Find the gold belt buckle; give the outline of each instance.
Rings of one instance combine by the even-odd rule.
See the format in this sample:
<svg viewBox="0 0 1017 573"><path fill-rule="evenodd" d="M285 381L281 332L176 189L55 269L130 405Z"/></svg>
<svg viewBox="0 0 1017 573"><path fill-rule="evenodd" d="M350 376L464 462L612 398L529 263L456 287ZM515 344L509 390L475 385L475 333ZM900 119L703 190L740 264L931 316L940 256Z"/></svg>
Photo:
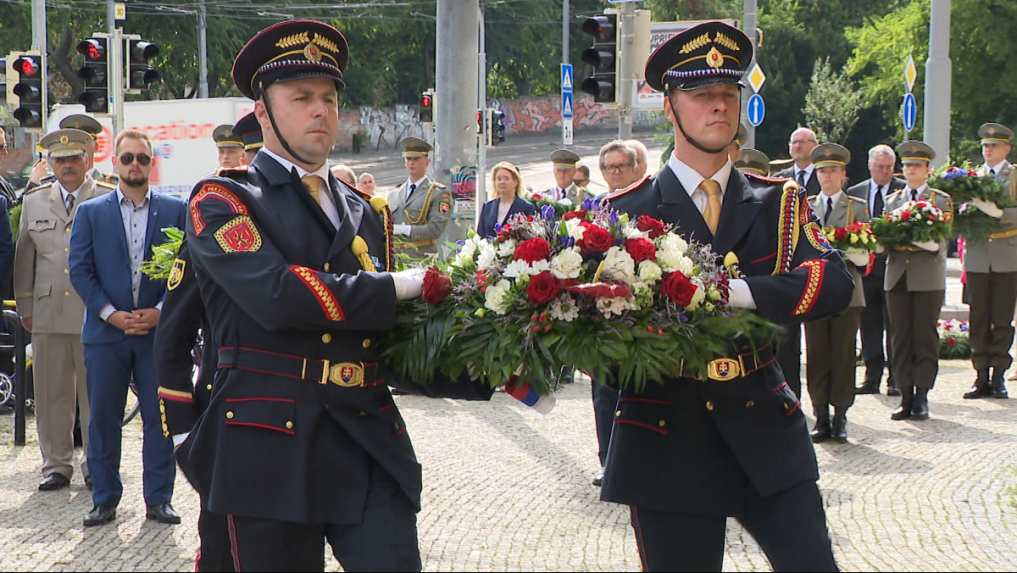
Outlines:
<svg viewBox="0 0 1017 573"><path fill-rule="evenodd" d="M331 365L329 371L329 381L341 387L358 387L364 385L365 371L363 365L355 363L344 362Z"/></svg>
<svg viewBox="0 0 1017 573"><path fill-rule="evenodd" d="M711 380L718 381L728 381L736 378L740 376L742 371L738 360L727 358L714 359L708 363L708 376Z"/></svg>

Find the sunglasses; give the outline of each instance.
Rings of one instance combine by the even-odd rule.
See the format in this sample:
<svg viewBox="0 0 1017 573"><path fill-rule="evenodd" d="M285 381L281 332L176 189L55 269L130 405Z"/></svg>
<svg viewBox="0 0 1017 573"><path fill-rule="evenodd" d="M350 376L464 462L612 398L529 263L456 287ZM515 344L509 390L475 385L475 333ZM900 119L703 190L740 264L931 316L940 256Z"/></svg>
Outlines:
<svg viewBox="0 0 1017 573"><path fill-rule="evenodd" d="M150 164L152 160L152 156L142 153L136 155L130 152L126 152L119 156L119 162L124 165L130 165L137 159L138 163L143 166L146 166Z"/></svg>

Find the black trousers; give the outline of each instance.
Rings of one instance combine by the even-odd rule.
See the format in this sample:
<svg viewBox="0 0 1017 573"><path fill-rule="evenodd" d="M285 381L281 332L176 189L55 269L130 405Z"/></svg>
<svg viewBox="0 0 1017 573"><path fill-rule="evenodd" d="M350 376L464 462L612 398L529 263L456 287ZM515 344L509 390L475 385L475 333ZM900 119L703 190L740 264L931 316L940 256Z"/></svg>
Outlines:
<svg viewBox="0 0 1017 573"><path fill-rule="evenodd" d="M231 515L226 516L235 571L324 571L324 542L328 541L335 557L346 571L420 571L422 566L418 546L415 508L393 477L372 459L369 478L370 483L361 523L356 525L306 524Z"/></svg>
<svg viewBox="0 0 1017 573"><path fill-rule="evenodd" d="M597 380L591 379L592 398L595 414L595 420L598 443L598 451L601 467L603 467L606 461L611 435L614 425L615 412L618 404L619 394L618 390L604 384Z"/></svg>
<svg viewBox="0 0 1017 573"><path fill-rule="evenodd" d="M972 360L975 370L992 367L1001 370L1006 370L1011 364L1012 360L1009 351L1014 339L1013 310L1017 301L1017 273L977 273L967 272L967 283L970 301L970 339L972 351Z"/></svg>
<svg viewBox="0 0 1017 573"><path fill-rule="evenodd" d="M889 370L891 378L893 374L892 367L893 358L887 306L887 297L882 278L863 277L863 290L866 304L861 314L860 332L863 360L869 373L879 372L880 378L885 365ZM887 333L885 346L886 350L884 354L884 332Z"/></svg>
<svg viewBox="0 0 1017 573"><path fill-rule="evenodd" d="M898 387L902 388L913 387L929 390L933 389L938 372L939 350L939 338L937 328L937 321L944 301L945 291L908 291L905 285L906 280L902 279L888 294L888 306L891 326L893 353L893 371Z"/></svg>
<svg viewBox="0 0 1017 573"><path fill-rule="evenodd" d="M801 347L802 325L798 324L784 326L785 336L777 347L776 360L784 374L786 381L797 397L802 397L801 370Z"/></svg>
<svg viewBox="0 0 1017 573"><path fill-rule="evenodd" d="M198 523L198 531L200 542L200 548L196 562L196 572L227 572L231 573L235 572L228 527L227 516L208 511L203 506L199 512Z"/></svg>
<svg viewBox="0 0 1017 573"><path fill-rule="evenodd" d="M775 571L837 571L827 527L822 499L816 482L806 482L772 497L761 497L749 486L743 513L735 517L760 545ZM632 522L644 571L721 571L725 549L726 517L674 513L631 507Z"/></svg>

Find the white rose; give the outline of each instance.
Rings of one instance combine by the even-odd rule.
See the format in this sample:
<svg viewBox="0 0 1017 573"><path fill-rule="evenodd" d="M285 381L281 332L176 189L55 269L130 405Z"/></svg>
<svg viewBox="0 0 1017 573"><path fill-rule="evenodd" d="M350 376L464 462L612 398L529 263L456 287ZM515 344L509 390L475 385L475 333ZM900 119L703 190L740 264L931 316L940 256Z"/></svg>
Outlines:
<svg viewBox="0 0 1017 573"><path fill-rule="evenodd" d="M484 270L492 268L496 261L497 252L495 248L491 243L485 241L479 245L480 253L477 259L478 268Z"/></svg>
<svg viewBox="0 0 1017 573"><path fill-rule="evenodd" d="M694 271L695 266L693 261L690 258L683 255L679 255L677 262L676 270L687 276L691 277Z"/></svg>
<svg viewBox="0 0 1017 573"><path fill-rule="evenodd" d="M623 236L627 239L641 238L648 239L649 237L649 232L644 231L640 231L635 225L627 225L622 228Z"/></svg>
<svg viewBox="0 0 1017 573"><path fill-rule="evenodd" d="M656 261L661 269L666 272L673 272L677 270L682 255L673 250L658 250L657 253L657 261Z"/></svg>
<svg viewBox="0 0 1017 573"><path fill-rule="evenodd" d="M581 226L581 221L575 219L571 219L565 222L567 235L577 241L581 240L585 232L585 228Z"/></svg>
<svg viewBox="0 0 1017 573"><path fill-rule="evenodd" d="M621 279L628 283L635 282L635 263L631 256L622 247L614 246L607 251L604 262L604 271L613 278Z"/></svg>
<svg viewBox="0 0 1017 573"><path fill-rule="evenodd" d="M689 311L694 311L698 309L700 305L704 302L706 296L705 289L701 286L697 285L697 288L691 299L689 304L685 309Z"/></svg>
<svg viewBox="0 0 1017 573"><path fill-rule="evenodd" d="M517 245L517 241L513 239L509 239L504 242L498 247L498 256L504 258L510 258L513 256L515 249Z"/></svg>
<svg viewBox="0 0 1017 573"><path fill-rule="evenodd" d="M552 259L550 266L551 273L558 279L571 279L578 278L582 268L583 259L577 248L573 247L562 251Z"/></svg>
<svg viewBox="0 0 1017 573"><path fill-rule="evenodd" d="M664 251L670 252L672 251L678 254L684 254L688 249L688 243L679 235L670 233L660 238L660 249Z"/></svg>
<svg viewBox="0 0 1017 573"><path fill-rule="evenodd" d="M655 283L661 279L663 272L660 266L652 261L647 260L640 263L638 274L640 280L647 283Z"/></svg>
<svg viewBox="0 0 1017 573"><path fill-rule="evenodd" d="M573 204L571 200L567 198L563 198L557 202L560 203L558 204L565 206L572 206Z"/></svg>
<svg viewBox="0 0 1017 573"><path fill-rule="evenodd" d="M488 286L485 295L485 307L500 315L506 314L509 305L510 285L509 281L502 279L492 286Z"/></svg>

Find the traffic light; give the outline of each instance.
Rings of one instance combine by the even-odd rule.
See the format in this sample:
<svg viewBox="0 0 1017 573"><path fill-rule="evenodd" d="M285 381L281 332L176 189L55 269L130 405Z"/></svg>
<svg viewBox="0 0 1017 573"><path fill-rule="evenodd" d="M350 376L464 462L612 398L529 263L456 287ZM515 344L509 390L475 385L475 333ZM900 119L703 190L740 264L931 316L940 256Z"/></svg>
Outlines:
<svg viewBox="0 0 1017 573"><path fill-rule="evenodd" d="M128 93L139 93L147 89L152 84L161 80L160 75L151 65L150 61L161 53L156 45L138 38L128 38L125 58L128 63L126 73Z"/></svg>
<svg viewBox="0 0 1017 573"><path fill-rule="evenodd" d="M593 76L585 79L579 87L582 91L594 96L594 100L599 103L612 104L617 103L618 70L619 58L618 59L617 14L611 13L604 13L589 18L582 24L582 31L593 37L594 43L592 47L584 50L581 57L583 62L590 65L593 69Z"/></svg>
<svg viewBox="0 0 1017 573"><path fill-rule="evenodd" d="M83 80L85 89L83 93L79 96L78 101L85 106L87 112L97 114L109 114L110 82L108 63L108 39L97 35L79 43L76 50L84 56L85 64L76 74Z"/></svg>
<svg viewBox="0 0 1017 573"><path fill-rule="evenodd" d="M419 120L421 123L430 124L434 122L434 106L433 91L429 90L421 94L419 110Z"/></svg>
<svg viewBox="0 0 1017 573"><path fill-rule="evenodd" d="M43 90L45 89L44 74L41 55L24 54L16 58L12 65L12 69L18 76L16 84L13 88L13 94L18 97L18 106L13 115L22 128L41 128L43 112Z"/></svg>
<svg viewBox="0 0 1017 573"><path fill-rule="evenodd" d="M5 76L4 80L0 85L0 94L4 95L8 105L16 108L19 102L17 97L13 92L13 88L17 83L18 75L13 68L13 63L21 53L13 52L4 58L0 58L0 70L2 70Z"/></svg>
<svg viewBox="0 0 1017 573"><path fill-rule="evenodd" d="M476 117L478 125L478 135L482 135L484 132L485 116L485 112L478 110L476 113Z"/></svg>
<svg viewBox="0 0 1017 573"><path fill-rule="evenodd" d="M496 109L487 109L488 120L487 145L493 148L505 140L505 126L503 122L506 113Z"/></svg>

